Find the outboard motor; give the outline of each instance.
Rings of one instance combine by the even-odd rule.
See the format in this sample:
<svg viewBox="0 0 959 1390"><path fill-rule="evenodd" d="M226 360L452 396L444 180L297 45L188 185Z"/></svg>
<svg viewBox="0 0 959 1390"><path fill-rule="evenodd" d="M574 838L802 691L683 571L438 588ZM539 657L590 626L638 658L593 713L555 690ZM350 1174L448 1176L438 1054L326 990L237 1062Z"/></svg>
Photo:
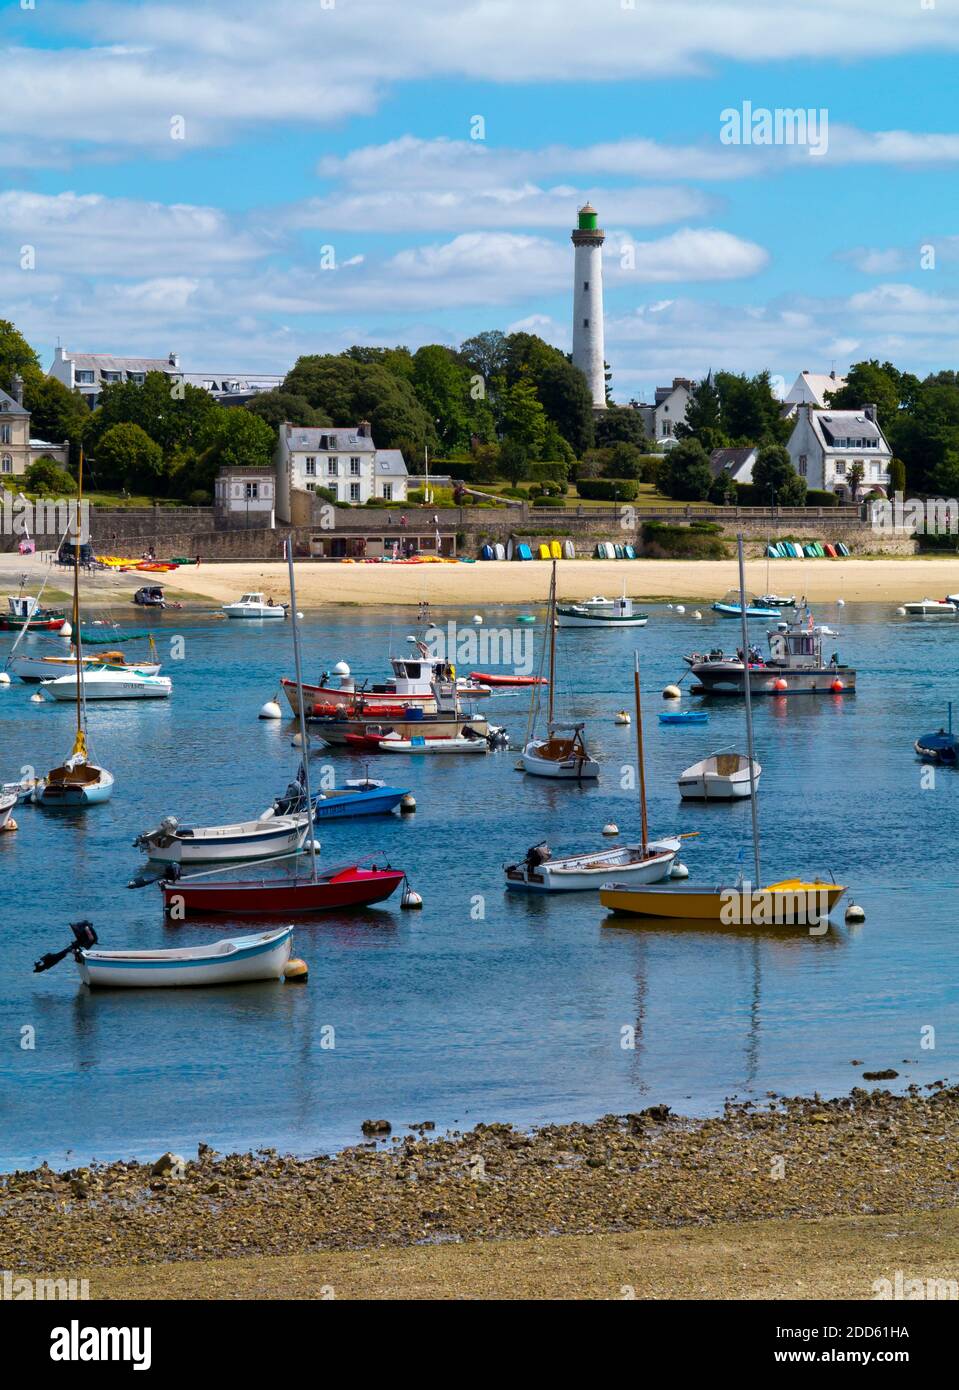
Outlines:
<svg viewBox="0 0 959 1390"><path fill-rule="evenodd" d="M526 853L525 861L528 870L533 871L551 858L551 851L547 842L544 841L529 848Z"/></svg>
<svg viewBox="0 0 959 1390"><path fill-rule="evenodd" d="M41 973L53 967L68 955L72 954L75 960L80 961L82 950L91 948L96 945L98 938L92 924L86 920L69 924L74 937L72 943L58 952L47 953L34 964L34 973Z"/></svg>

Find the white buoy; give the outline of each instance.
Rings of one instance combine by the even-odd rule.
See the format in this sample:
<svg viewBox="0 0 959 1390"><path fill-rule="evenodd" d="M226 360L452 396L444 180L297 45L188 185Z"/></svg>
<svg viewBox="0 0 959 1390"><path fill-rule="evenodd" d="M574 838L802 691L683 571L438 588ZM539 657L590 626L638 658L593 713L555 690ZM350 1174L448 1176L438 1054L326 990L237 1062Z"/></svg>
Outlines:
<svg viewBox="0 0 959 1390"><path fill-rule="evenodd" d="M481 615L478 614L473 616L473 623L476 625L482 625L484 620Z"/></svg>
<svg viewBox="0 0 959 1390"><path fill-rule="evenodd" d="M423 905L422 897L410 887L408 886L403 893L401 901L401 907L408 910L421 909Z"/></svg>
<svg viewBox="0 0 959 1390"><path fill-rule="evenodd" d="M669 603L666 605L668 610L673 610L674 606L672 603Z"/></svg>
<svg viewBox="0 0 959 1390"><path fill-rule="evenodd" d="M681 698L681 692L678 686L670 684L663 689L662 696L665 699L677 699Z"/></svg>
<svg viewBox="0 0 959 1390"><path fill-rule="evenodd" d="M0 684L5 686L10 685L10 677L8 673L4 672L0 672Z"/></svg>
<svg viewBox="0 0 959 1390"><path fill-rule="evenodd" d="M615 716L615 723L618 725L629 725L631 722L631 717L627 710L620 710Z"/></svg>
<svg viewBox="0 0 959 1390"><path fill-rule="evenodd" d="M321 841L314 839L305 840L302 847L303 852L308 853L312 851L319 853L321 849Z"/></svg>
<svg viewBox="0 0 959 1390"><path fill-rule="evenodd" d="M297 747L302 747L302 734L298 731L293 735L292 742L292 746Z"/></svg>
<svg viewBox="0 0 959 1390"><path fill-rule="evenodd" d="M619 834L619 828L614 822L609 822L603 826L602 833L605 836L615 836Z"/></svg>
<svg viewBox="0 0 959 1390"><path fill-rule="evenodd" d="M68 638L72 636L73 631L72 626L67 619L59 630L59 634L61 637Z"/></svg>
<svg viewBox="0 0 959 1390"><path fill-rule="evenodd" d="M845 607L845 601L842 597L837 600L837 607Z"/></svg>
<svg viewBox="0 0 959 1390"><path fill-rule="evenodd" d="M30 696L30 701L34 703L45 703L45 697L39 692L38 692Z"/></svg>
<svg viewBox="0 0 959 1390"><path fill-rule="evenodd" d="M695 610L692 615L694 620L702 620L702 614L699 610Z"/></svg>
<svg viewBox="0 0 959 1390"><path fill-rule="evenodd" d="M898 606L895 613L899 616L906 616L906 609L902 606Z"/></svg>
<svg viewBox="0 0 959 1390"><path fill-rule="evenodd" d="M684 605L676 605L675 612L678 614L684 614L686 610Z"/></svg>
<svg viewBox="0 0 959 1390"><path fill-rule="evenodd" d="M865 913L863 907L851 901L846 910L844 919L847 924L861 923L865 921Z"/></svg>
<svg viewBox="0 0 959 1390"><path fill-rule="evenodd" d="M258 718L264 720L272 720L282 718L282 710L275 696L261 707Z"/></svg>
<svg viewBox="0 0 959 1390"><path fill-rule="evenodd" d="M349 665L345 661L340 661L334 666L333 671L334 674L341 677L348 677L351 673Z"/></svg>
<svg viewBox="0 0 959 1390"><path fill-rule="evenodd" d="M688 866L678 861L674 861L670 871L670 877L678 879L683 879L688 878L689 874Z"/></svg>
<svg viewBox="0 0 959 1390"><path fill-rule="evenodd" d="M304 616L303 612L299 611L297 611L296 616L298 620L303 620Z"/></svg>
<svg viewBox="0 0 959 1390"><path fill-rule="evenodd" d="M416 800L412 793L407 793L401 798L400 805L400 810L401 814L411 814L415 812L416 808Z"/></svg>

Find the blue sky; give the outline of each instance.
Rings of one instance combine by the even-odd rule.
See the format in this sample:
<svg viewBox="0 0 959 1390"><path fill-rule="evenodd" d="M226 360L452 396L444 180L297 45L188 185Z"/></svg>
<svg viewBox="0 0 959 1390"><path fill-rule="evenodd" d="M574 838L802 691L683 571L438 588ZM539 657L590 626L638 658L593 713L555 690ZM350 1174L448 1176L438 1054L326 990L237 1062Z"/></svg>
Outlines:
<svg viewBox="0 0 959 1390"><path fill-rule="evenodd" d="M607 351L617 397L645 399L673 375L766 368L789 383L801 368L827 371L866 356L888 357L917 372L956 366L959 355L959 230L956 226L959 123L952 100L959 20L948 0L809 0L798 6L771 0L460 0L313 0L307 3L36 0L36 8L0 7L0 316L12 318L48 360L58 337L70 349L161 355L176 348L187 371L284 371L302 351L337 351L353 342L455 342L480 329L526 327L568 349L572 258L569 235L578 202L591 196L606 228ZM826 109L829 145L818 158L805 147L721 144L722 111L754 108ZM475 116L485 123L485 139L470 139ZM178 116L184 139L170 138Z"/></svg>

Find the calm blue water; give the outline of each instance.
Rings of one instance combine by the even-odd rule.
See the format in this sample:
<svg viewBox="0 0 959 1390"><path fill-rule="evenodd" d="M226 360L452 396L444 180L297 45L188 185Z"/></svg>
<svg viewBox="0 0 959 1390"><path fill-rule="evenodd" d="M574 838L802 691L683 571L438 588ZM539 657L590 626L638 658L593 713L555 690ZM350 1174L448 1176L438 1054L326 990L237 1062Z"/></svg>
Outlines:
<svg viewBox="0 0 959 1390"><path fill-rule="evenodd" d="M642 650L651 830L702 832L683 853L694 881L715 882L750 862L749 807L681 807L674 779L687 764L726 745L744 746L742 703L711 701L709 725L679 730L658 725L661 687L683 673L682 652L738 640L738 624L708 617L700 624L655 605L642 632L560 631L560 708L589 720L590 743L605 761L601 784L582 789L520 776L508 751L477 759L377 757L369 770L415 791L416 816L326 823L320 831L327 863L378 850L406 869L426 903L421 914L400 911L398 898L378 909L301 921L295 943L312 968L309 985L89 995L68 960L46 975L31 974L34 958L69 941L68 921L89 916L103 944L139 948L214 940L250 923L165 924L156 887L130 892L124 885L142 863L129 841L165 813L209 823L258 815L295 770L291 722L258 722L257 711L292 667L289 625L234 624L169 614L158 622L161 653L182 629L186 659L164 664L176 684L172 701L92 707L92 748L118 779L113 802L75 815L18 806L19 832L0 836L3 948L0 958L0 1168L189 1150L201 1139L223 1149L268 1145L305 1153L356 1141L364 1117L461 1127L498 1119L524 1124L592 1117L664 1101L689 1114L715 1111L727 1096L848 1091L865 1068L897 1067L901 1086L959 1073L956 903L959 779L945 771L925 790L911 744L918 733L938 726L954 684L959 625L893 619L889 606L847 605L838 648L860 671L857 696L756 702L764 874L835 872L867 910L863 928L834 927L826 937L612 927L591 895L528 897L503 892L501 864L545 836L556 850L590 848L609 819L634 833L634 794L620 790L620 769L633 758L633 729L614 726L613 712L630 702L633 645ZM342 609L302 623L308 680L345 657L356 675L383 675L391 633L398 646L411 628L410 611ZM29 702L30 686L0 688L0 773L11 779L25 763L45 770L70 750L71 708ZM526 698L510 693L483 706L519 740L525 727ZM340 777L361 775L365 764L351 755L317 753L313 768L334 762ZM507 625L519 610L485 607L486 623ZM921 1029L934 1026L936 1050L921 1050ZM35 1028L35 1050L21 1049L21 1028ZM620 1047L622 1029L635 1028L635 1049ZM332 1025L336 1047L320 1046Z"/></svg>

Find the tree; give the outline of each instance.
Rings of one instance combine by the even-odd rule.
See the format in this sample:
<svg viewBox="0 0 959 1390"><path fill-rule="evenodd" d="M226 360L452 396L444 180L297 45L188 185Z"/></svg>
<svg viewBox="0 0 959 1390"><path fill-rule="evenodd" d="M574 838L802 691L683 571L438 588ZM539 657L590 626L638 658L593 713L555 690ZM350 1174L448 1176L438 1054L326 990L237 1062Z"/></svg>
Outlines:
<svg viewBox="0 0 959 1390"><path fill-rule="evenodd" d="M457 361L450 349L440 345L429 345L419 348L413 356L412 385L418 401L436 425L441 444L446 451L467 447L471 436L470 417L470 382L468 369Z"/></svg>
<svg viewBox="0 0 959 1390"><path fill-rule="evenodd" d="M635 444L624 442L618 442L612 446L607 471L607 476L618 478L638 479L641 475L643 454Z"/></svg>
<svg viewBox="0 0 959 1390"><path fill-rule="evenodd" d="M762 445L766 443L785 443L792 428L792 421L782 418L781 403L772 393L769 372L763 371L750 378L744 374L716 373L715 384L719 399L722 430L730 443L739 446Z"/></svg>
<svg viewBox="0 0 959 1390"><path fill-rule="evenodd" d="M848 372L845 385L825 394L828 405L837 410L860 410L865 404L876 404L879 420L887 427L891 427L900 406L904 381L902 373L889 362L880 364L876 358L851 365Z"/></svg>
<svg viewBox="0 0 959 1390"><path fill-rule="evenodd" d="M753 470L753 484L757 496L765 502L783 506L803 506L806 497L807 483L794 470L787 450L781 445L768 445L759 451Z"/></svg>
<svg viewBox="0 0 959 1390"><path fill-rule="evenodd" d="M48 455L42 455L26 468L24 475L24 483L28 491L43 496L73 496L76 491L76 483L72 476L59 466L56 460Z"/></svg>
<svg viewBox="0 0 959 1390"><path fill-rule="evenodd" d="M114 424L137 424L168 456L177 450L197 446L207 417L223 409L205 389L188 384L171 381L164 372L154 371L146 374L143 383L125 382L104 386L98 407L89 417L84 430L84 445L92 453L97 455L101 438Z"/></svg>
<svg viewBox="0 0 959 1390"><path fill-rule="evenodd" d="M25 382L24 395L24 405L31 413L30 431L33 436L52 442L81 441L90 416L89 407L80 394L71 390L57 378L42 375L38 380L30 379Z"/></svg>
<svg viewBox="0 0 959 1390"><path fill-rule="evenodd" d="M343 356L318 355L300 357L285 379L282 389L305 398L313 408L324 411L336 427L354 425L363 420L370 421L377 447L401 449L410 459L422 459L424 446L435 450L439 442L432 419L417 399L411 381L394 373L380 362L364 363Z"/></svg>
<svg viewBox="0 0 959 1390"><path fill-rule="evenodd" d="M594 436L597 447L607 447L619 442L634 444L643 452L649 452L652 446L647 434L643 418L637 408L612 406L594 420Z"/></svg>
<svg viewBox="0 0 959 1390"><path fill-rule="evenodd" d="M501 424L503 433L507 440L521 447L527 458L539 458L545 438L547 422L545 411L538 398L535 386L525 374L503 393Z"/></svg>
<svg viewBox="0 0 959 1390"><path fill-rule="evenodd" d="M12 322L0 318L0 389L10 393L14 376L18 374L27 382L32 378L37 379L43 375L38 356Z"/></svg>
<svg viewBox="0 0 959 1390"><path fill-rule="evenodd" d="M143 492L152 495L158 491L164 468L163 450L137 423L122 422L112 426L103 433L97 446L95 458L91 460L91 476L97 487L104 489L125 488L133 492Z"/></svg>
<svg viewBox="0 0 959 1390"><path fill-rule="evenodd" d="M525 449L520 441L513 439L506 439L501 448L498 463L499 470L509 481L513 487L529 475L529 459Z"/></svg>
<svg viewBox="0 0 959 1390"><path fill-rule="evenodd" d="M221 467L269 467L272 462L276 436L275 432L263 419L242 409L220 408L207 420L199 442L201 451L189 476L190 491L202 490L212 495L216 476Z"/></svg>
<svg viewBox="0 0 959 1390"><path fill-rule="evenodd" d="M735 481L729 472L723 469L713 480L708 493L708 500L715 505L719 506L734 505L737 501L737 487Z"/></svg>
<svg viewBox="0 0 959 1390"><path fill-rule="evenodd" d="M726 445L728 440L722 428L720 395L709 372L704 379L694 385L687 402L685 422L677 425L676 434L679 439L695 439L699 441L707 455L715 449Z"/></svg>
<svg viewBox="0 0 959 1390"><path fill-rule="evenodd" d="M273 428L278 428L281 423L288 423L303 427L331 426L332 422L326 413L311 406L305 397L278 389L270 391L259 393L245 405L245 409L262 419Z"/></svg>
<svg viewBox="0 0 959 1390"><path fill-rule="evenodd" d="M856 502L865 474L865 470L864 465L860 462L856 461L849 468L847 477L852 501Z"/></svg>
<svg viewBox="0 0 959 1390"><path fill-rule="evenodd" d="M538 396L550 420L577 456L593 443L594 435L592 398L585 375L562 355L556 352L533 377Z"/></svg>
<svg viewBox="0 0 959 1390"><path fill-rule="evenodd" d="M487 385L487 391L494 378L505 372L507 351L506 336L497 329L480 333L463 341L459 349L460 356L471 371L482 376Z"/></svg>
<svg viewBox="0 0 959 1390"><path fill-rule="evenodd" d="M904 494L906 485L906 472L905 465L901 459L893 456L888 466L889 480L889 493L893 495L898 492Z"/></svg>
<svg viewBox="0 0 959 1390"><path fill-rule="evenodd" d="M698 439L686 438L669 450L659 474L659 490L675 500L696 501L707 499L712 480L708 456Z"/></svg>

